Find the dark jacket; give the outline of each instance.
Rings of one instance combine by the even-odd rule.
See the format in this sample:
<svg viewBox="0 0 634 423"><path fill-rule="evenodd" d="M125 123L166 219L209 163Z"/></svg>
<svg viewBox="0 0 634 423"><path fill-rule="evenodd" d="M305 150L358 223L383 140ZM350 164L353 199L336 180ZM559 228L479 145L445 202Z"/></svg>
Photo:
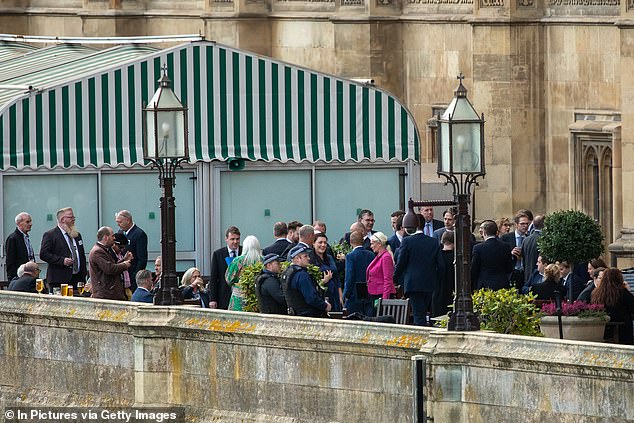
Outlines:
<svg viewBox="0 0 634 423"><path fill-rule="evenodd" d="M292 243L285 238L280 238L275 241L270 245L263 249L262 253L263 257L269 254L273 254L282 255L287 248Z"/></svg>
<svg viewBox="0 0 634 423"><path fill-rule="evenodd" d="M115 259L106 246L96 243L89 253L89 261L91 280L93 298L117 300L127 300L124 287L120 277L121 273L127 269L127 265L123 263L116 263Z"/></svg>
<svg viewBox="0 0 634 423"><path fill-rule="evenodd" d="M200 290L200 289L196 292L194 292L193 288L190 284L186 286L182 287L181 292L183 299L194 299L197 293L200 301L201 308L209 308L209 295L207 290Z"/></svg>
<svg viewBox="0 0 634 423"><path fill-rule="evenodd" d="M344 299L344 305L350 313L363 311L360 301L362 299L357 297L357 283L364 284L367 292L366 275L367 268L374 258L374 254L361 247L354 249L346 255L345 266L345 275L343 295Z"/></svg>
<svg viewBox="0 0 634 423"><path fill-rule="evenodd" d="M134 257L128 270L130 277L131 287L134 291L136 288L136 273L140 270L146 269L148 257L148 241L147 234L135 224L128 232L125 237L129 240L128 251L131 251Z"/></svg>
<svg viewBox="0 0 634 423"><path fill-rule="evenodd" d="M556 292L560 293L563 300L565 291L563 286L559 282L550 280L546 280L540 284L532 286L531 291L537 296L536 300L554 300L556 297Z"/></svg>
<svg viewBox="0 0 634 423"><path fill-rule="evenodd" d="M16 228L15 231L8 236L5 243L6 263L7 280L11 281L13 279L17 276L17 270L19 266L29 261L28 253L23 234L20 230Z"/></svg>
<svg viewBox="0 0 634 423"><path fill-rule="evenodd" d="M231 296L231 287L226 283L225 276L228 266L227 260L229 256L227 245L213 252L212 256L211 271L209 286L209 298L210 302L217 302L219 309L227 309ZM242 246L239 247L238 255L242 255Z"/></svg>
<svg viewBox="0 0 634 423"><path fill-rule="evenodd" d="M29 275L25 274L20 278L13 279L10 283L7 289L10 291L26 292L31 293L38 293L36 289L36 279Z"/></svg>
<svg viewBox="0 0 634 423"><path fill-rule="evenodd" d="M497 238L493 237L483 242L478 244L473 247L473 251L471 273L472 284L478 289L485 288L496 290L509 287L509 276L513 269L513 264L511 252L511 247Z"/></svg>
<svg viewBox="0 0 634 423"><path fill-rule="evenodd" d="M63 283L68 283L73 279L72 266L68 266L64 265L64 258L71 258L72 256L69 246L60 228L57 226L43 234L40 252L40 258L48 264L46 275L47 281L50 286L58 286ZM77 254L80 262L79 271L75 279L84 281L86 277L87 271L86 255L81 234L75 240L77 247Z"/></svg>
<svg viewBox="0 0 634 423"><path fill-rule="evenodd" d="M315 283L308 273L305 268L291 264L282 275L282 286L289 312L297 316L314 317L319 317L323 316L327 307L326 303L322 297Z"/></svg>
<svg viewBox="0 0 634 423"><path fill-rule="evenodd" d="M432 293L440 287L440 279L444 273L444 262L438 242L433 238L420 233L403 238L399 252L394 274L394 283L403 285L405 295L411 292L423 292Z"/></svg>
<svg viewBox="0 0 634 423"><path fill-rule="evenodd" d="M279 276L265 269L256 279L255 284L255 291L258 301L258 308L261 313L270 314L279 314L286 315L288 309L282 288Z"/></svg>

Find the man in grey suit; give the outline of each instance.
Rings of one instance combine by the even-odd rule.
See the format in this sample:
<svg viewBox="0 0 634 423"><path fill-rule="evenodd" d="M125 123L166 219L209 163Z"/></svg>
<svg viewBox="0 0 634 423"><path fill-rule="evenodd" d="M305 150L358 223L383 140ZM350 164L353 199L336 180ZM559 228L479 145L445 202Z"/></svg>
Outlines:
<svg viewBox="0 0 634 423"><path fill-rule="evenodd" d="M420 216L418 230L413 234L403 239L400 247L393 278L395 284L400 283L404 288L404 295L410 299L415 325L423 326L431 324L428 318L431 311L431 304L433 293L440 288L440 275L444 275L444 261L439 244L435 239L423 233L424 220Z"/></svg>

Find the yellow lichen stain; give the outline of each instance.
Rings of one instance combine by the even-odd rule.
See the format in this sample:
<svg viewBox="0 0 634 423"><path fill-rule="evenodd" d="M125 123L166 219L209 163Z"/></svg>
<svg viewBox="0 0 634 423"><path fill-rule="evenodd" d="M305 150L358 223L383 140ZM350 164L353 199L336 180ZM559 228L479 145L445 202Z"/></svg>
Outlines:
<svg viewBox="0 0 634 423"><path fill-rule="evenodd" d="M402 348L417 348L425 344L427 340L424 336L416 335L417 336L411 335L404 335L388 340L386 343L387 346L394 346Z"/></svg>
<svg viewBox="0 0 634 423"><path fill-rule="evenodd" d="M68 314L69 317L73 316L77 311L77 309L73 309L69 310L67 314Z"/></svg>
<svg viewBox="0 0 634 423"><path fill-rule="evenodd" d="M607 366L613 368L617 368L621 369L624 368L626 363L615 356L611 354L607 354L603 353L601 354L586 352L582 355L585 360L582 361L593 365L602 366ZM630 357L630 362L634 363L634 357Z"/></svg>
<svg viewBox="0 0 634 423"><path fill-rule="evenodd" d="M179 347L174 344L170 351L170 359L172 371L171 380L172 384L171 389L171 396L170 400L174 403L181 403L181 395L182 391L181 386L181 379L183 364L183 358Z"/></svg>
<svg viewBox="0 0 634 423"><path fill-rule="evenodd" d="M250 333L254 332L256 328L256 324L250 324L238 321L221 321L217 319L212 320L201 318L190 318L185 321L186 325L214 331L218 331L238 333Z"/></svg>
<svg viewBox="0 0 634 423"><path fill-rule="evenodd" d="M371 336L369 333L367 333L362 337L360 338L360 342L366 344L370 342Z"/></svg>
<svg viewBox="0 0 634 423"><path fill-rule="evenodd" d="M122 321L128 314L128 312L124 310L117 312L116 313L110 310L103 310L98 313L97 312L97 316L100 320L117 321Z"/></svg>

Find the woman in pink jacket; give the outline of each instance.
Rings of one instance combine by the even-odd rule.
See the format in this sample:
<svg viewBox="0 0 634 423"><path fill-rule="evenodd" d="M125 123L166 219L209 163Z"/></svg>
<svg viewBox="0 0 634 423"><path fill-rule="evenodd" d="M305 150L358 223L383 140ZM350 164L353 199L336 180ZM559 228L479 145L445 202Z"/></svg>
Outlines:
<svg viewBox="0 0 634 423"><path fill-rule="evenodd" d="M370 238L372 250L375 252L376 256L366 270L366 276L369 298L373 301L379 298L387 299L392 298L396 291L393 280L394 266L394 261L392 253L389 246L386 246L387 238L382 232L376 232Z"/></svg>

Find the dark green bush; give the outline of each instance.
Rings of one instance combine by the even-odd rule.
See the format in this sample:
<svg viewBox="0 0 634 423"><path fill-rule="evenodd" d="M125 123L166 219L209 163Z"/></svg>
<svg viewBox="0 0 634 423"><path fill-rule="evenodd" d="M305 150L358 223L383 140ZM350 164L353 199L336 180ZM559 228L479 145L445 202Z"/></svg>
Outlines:
<svg viewBox="0 0 634 423"><path fill-rule="evenodd" d="M582 212L573 210L555 212L547 216L545 220L545 227L538 241L538 247L541 254L551 261L566 261L572 265L588 261L599 256L603 253L603 237L600 226L589 216Z"/></svg>

